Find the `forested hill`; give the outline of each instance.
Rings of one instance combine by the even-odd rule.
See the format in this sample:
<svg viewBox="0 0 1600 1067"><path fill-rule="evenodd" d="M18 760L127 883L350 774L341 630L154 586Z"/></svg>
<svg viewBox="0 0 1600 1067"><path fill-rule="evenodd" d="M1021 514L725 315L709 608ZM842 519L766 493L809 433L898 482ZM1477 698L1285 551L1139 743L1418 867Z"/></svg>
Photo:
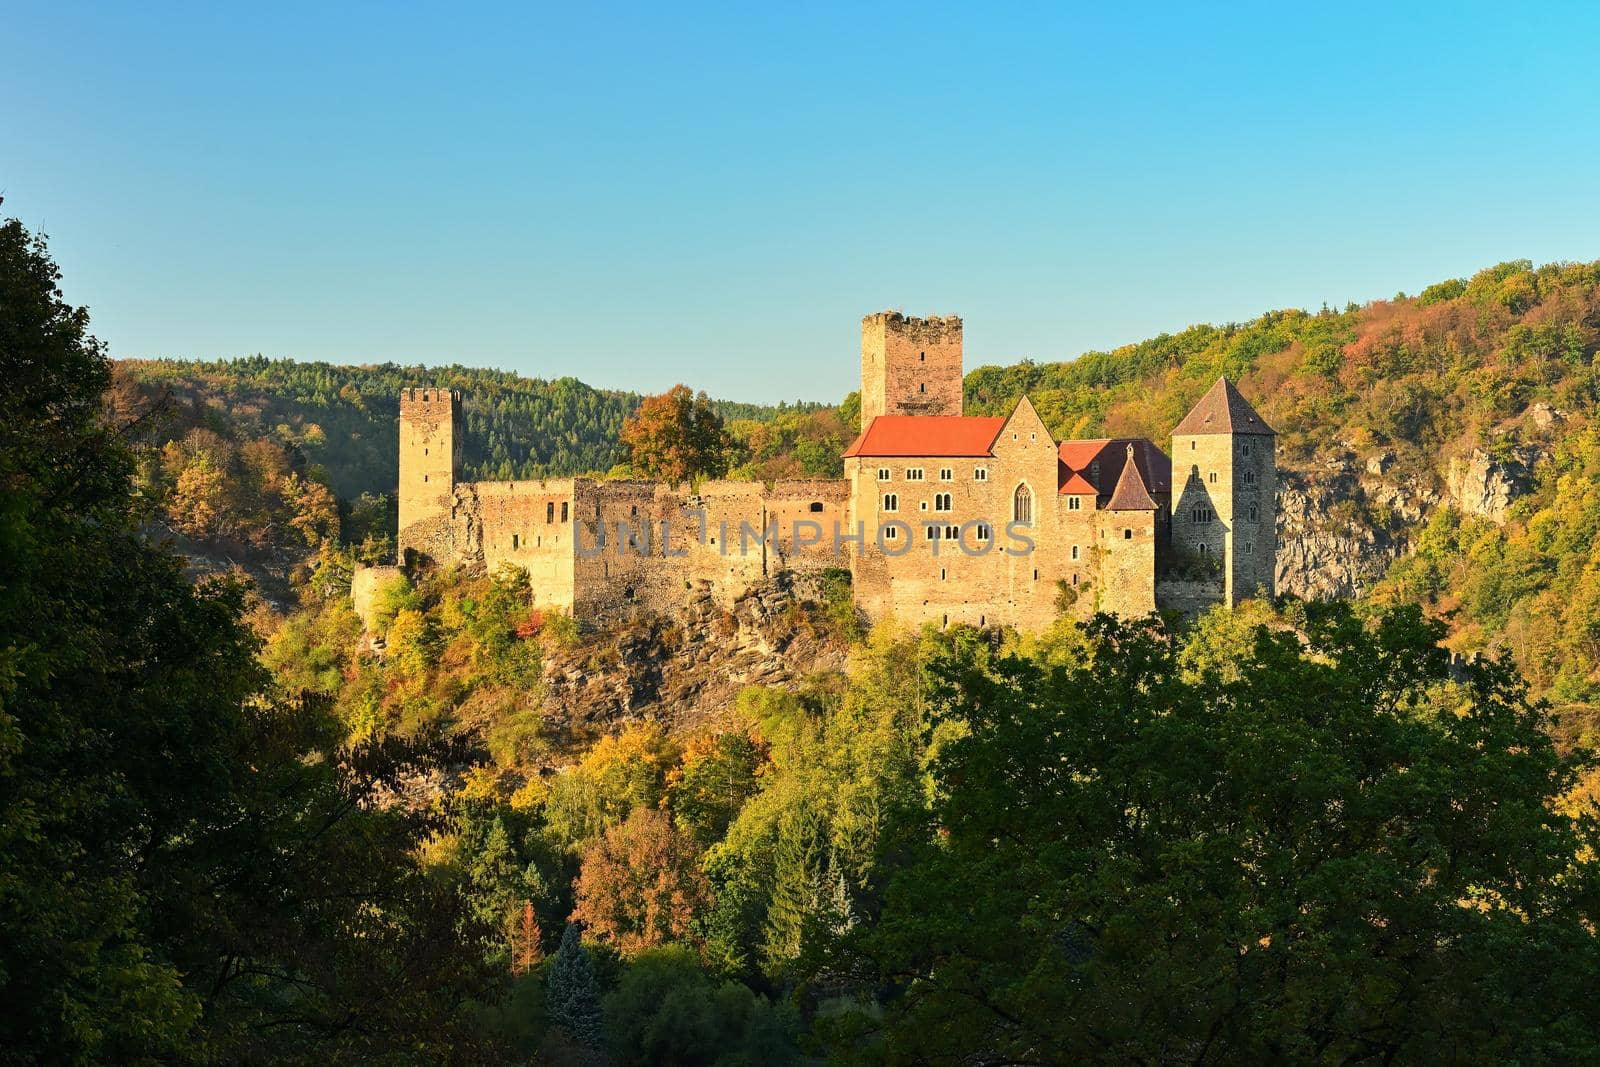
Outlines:
<svg viewBox="0 0 1600 1067"><path fill-rule="evenodd" d="M1568 707L1600 703L1600 372L1600 262L1534 266L1526 260L1502 264L1407 295L1336 309L1274 311L1246 323L1197 327L1063 363L979 367L966 377L967 410L1001 414L1026 392L1056 435L1143 435L1162 443L1187 409L1221 373L1233 378L1280 435L1278 589L1306 596L1369 596L1392 602L1419 602L1451 624L1451 643L1462 652L1508 649L1536 689Z"/></svg>
<svg viewBox="0 0 1600 1067"><path fill-rule="evenodd" d="M207 426L232 440L265 437L296 446L325 471L329 484L342 500L368 493L391 493L397 481L397 423L400 389L421 384L458 389L463 395L465 473L468 478L512 479L608 471L624 458L617 441L621 424L639 403L638 393L595 389L571 377L551 380L524 377L511 372L458 366L423 368L391 364L352 366L256 357L214 361L122 360L115 366L119 385L153 398L168 389L176 403L190 410L188 422ZM817 405L758 405L719 401L714 404L725 419L768 421L785 412L813 410Z"/></svg>
<svg viewBox="0 0 1600 1067"><path fill-rule="evenodd" d="M1418 294L1335 309L1272 311L1243 324L1199 325L1106 352L1090 352L1070 362L978 367L966 376L966 400L970 413L1003 413L1025 392L1058 437L1136 434L1164 442L1172 427L1219 375L1229 375L1279 432L1284 459L1303 459L1336 440L1399 450L1400 461L1424 464L1440 450L1491 430L1541 400L1568 410L1589 412L1596 404L1596 343L1600 330L1600 263L1534 266L1526 260L1498 264L1471 277L1431 285Z"/></svg>

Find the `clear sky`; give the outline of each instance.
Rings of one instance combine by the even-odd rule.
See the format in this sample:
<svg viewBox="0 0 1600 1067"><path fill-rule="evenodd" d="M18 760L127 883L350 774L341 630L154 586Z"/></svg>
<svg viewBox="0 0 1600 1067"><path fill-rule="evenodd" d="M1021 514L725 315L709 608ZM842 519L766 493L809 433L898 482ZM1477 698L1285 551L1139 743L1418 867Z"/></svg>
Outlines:
<svg viewBox="0 0 1600 1067"><path fill-rule="evenodd" d="M90 305L96 330L118 356L220 357L255 353L346 362L464 362L646 391L683 381L731 400L837 399L856 384L860 316L882 308L965 317L967 363L1065 359L1203 321L1243 320L1269 308L1384 297L1509 259L1600 259L1600 4L908 5L753 3L737 6L222 4L33 5L7 0L0 12L0 184L7 212L50 234L70 299Z"/></svg>

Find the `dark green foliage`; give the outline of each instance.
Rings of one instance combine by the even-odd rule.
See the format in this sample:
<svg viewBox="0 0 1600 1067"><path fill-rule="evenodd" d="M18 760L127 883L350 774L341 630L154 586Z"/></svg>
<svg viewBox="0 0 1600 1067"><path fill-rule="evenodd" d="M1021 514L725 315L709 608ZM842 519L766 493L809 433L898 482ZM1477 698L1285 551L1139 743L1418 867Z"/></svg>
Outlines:
<svg viewBox="0 0 1600 1067"><path fill-rule="evenodd" d="M1051 670L1035 660L948 661L941 716L962 729L933 759L934 800L910 810L885 851L887 888L878 922L846 938L842 960L898 987L885 1028L887 1063L1219 1062L1572 1063L1600 1057L1600 1016L1589 993L1599 962L1600 877L1594 823L1561 814L1558 804L1588 760L1559 755L1544 730L1545 716L1505 667L1487 663L1450 682L1437 628L1413 609L1391 612L1365 628L1347 607L1306 608L1301 633L1260 629L1211 657L1141 625L1095 621L1080 664Z"/></svg>
<svg viewBox="0 0 1600 1067"><path fill-rule="evenodd" d="M713 980L703 972L693 952L681 946L666 946L642 954L631 962L615 989L603 999L606 1025L619 1067L652 1067L661 1063L691 1067L775 1067L800 1061L795 1041L799 1021L792 1013L775 1007L740 983Z"/></svg>
<svg viewBox="0 0 1600 1067"><path fill-rule="evenodd" d="M142 509L132 493L133 458L100 417L110 369L82 311L64 304L45 248L13 220L0 225L0 407L0 912L0 1062L457 1062L479 1056L465 1022L465 1001L488 993L479 957L460 948L459 896L450 881L425 877L414 855L430 828L426 817L375 802L407 773L460 753L434 742L348 746L324 699L278 699L256 657L258 642L240 621L245 590L229 581L190 585L177 561L137 535Z"/></svg>

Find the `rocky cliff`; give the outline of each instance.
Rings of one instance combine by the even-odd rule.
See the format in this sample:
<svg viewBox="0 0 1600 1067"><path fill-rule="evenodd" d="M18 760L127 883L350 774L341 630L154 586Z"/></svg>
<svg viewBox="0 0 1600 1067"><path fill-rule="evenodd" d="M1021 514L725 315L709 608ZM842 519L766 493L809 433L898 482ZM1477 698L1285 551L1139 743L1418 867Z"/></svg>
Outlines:
<svg viewBox="0 0 1600 1067"><path fill-rule="evenodd" d="M811 584L791 585L786 579L762 584L737 601L731 610L720 609L707 591L697 595L670 616L649 616L630 623L610 626L570 649L547 651L544 666L546 724L559 732L575 735L611 728L621 721L652 717L674 729L691 728L718 719L745 686L792 684L819 672L843 670L847 644L819 601L818 591Z"/></svg>
<svg viewBox="0 0 1600 1067"><path fill-rule="evenodd" d="M1305 462L1285 461L1279 471L1277 591L1307 599L1356 597L1383 575L1392 561L1409 550L1417 532L1441 506L1504 524L1515 502L1534 488L1538 466L1552 455L1551 440L1563 430L1567 415L1545 404L1534 404L1518 418L1496 428L1484 442L1465 442L1430 466L1401 462L1394 451L1385 449L1362 451L1349 442L1340 442Z"/></svg>

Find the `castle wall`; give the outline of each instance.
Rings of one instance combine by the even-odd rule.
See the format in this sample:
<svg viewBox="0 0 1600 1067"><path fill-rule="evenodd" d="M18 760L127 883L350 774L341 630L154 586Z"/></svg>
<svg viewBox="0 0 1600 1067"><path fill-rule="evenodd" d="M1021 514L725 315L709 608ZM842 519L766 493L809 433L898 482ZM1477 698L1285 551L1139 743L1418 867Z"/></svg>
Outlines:
<svg viewBox="0 0 1600 1067"><path fill-rule="evenodd" d="M908 318L897 312L881 312L862 319L862 361L861 424L863 428L877 415L962 415L963 378L962 371L962 321L957 317Z"/></svg>
<svg viewBox="0 0 1600 1067"><path fill-rule="evenodd" d="M1224 601L1225 583L1220 573L1213 578L1201 579L1159 578L1156 587L1156 599L1158 607L1164 611L1173 611L1193 618Z"/></svg>
<svg viewBox="0 0 1600 1067"><path fill-rule="evenodd" d="M1106 551L1101 547L1096 496L1080 495L1077 509L1071 506L1069 496L1057 496L1055 502L1060 533L1058 580L1074 591L1071 612L1075 618L1085 619L1094 613L1102 582L1101 563Z"/></svg>
<svg viewBox="0 0 1600 1067"><path fill-rule="evenodd" d="M1094 599L1094 610L1134 618L1149 614L1156 609L1155 585L1157 526L1155 511L1107 510L1097 512L1099 580Z"/></svg>
<svg viewBox="0 0 1600 1067"><path fill-rule="evenodd" d="M490 573L507 563L528 571L535 606L572 610L575 597L575 576L571 513L575 479L464 483L458 490L457 544L470 549L461 554L465 557L477 556Z"/></svg>

